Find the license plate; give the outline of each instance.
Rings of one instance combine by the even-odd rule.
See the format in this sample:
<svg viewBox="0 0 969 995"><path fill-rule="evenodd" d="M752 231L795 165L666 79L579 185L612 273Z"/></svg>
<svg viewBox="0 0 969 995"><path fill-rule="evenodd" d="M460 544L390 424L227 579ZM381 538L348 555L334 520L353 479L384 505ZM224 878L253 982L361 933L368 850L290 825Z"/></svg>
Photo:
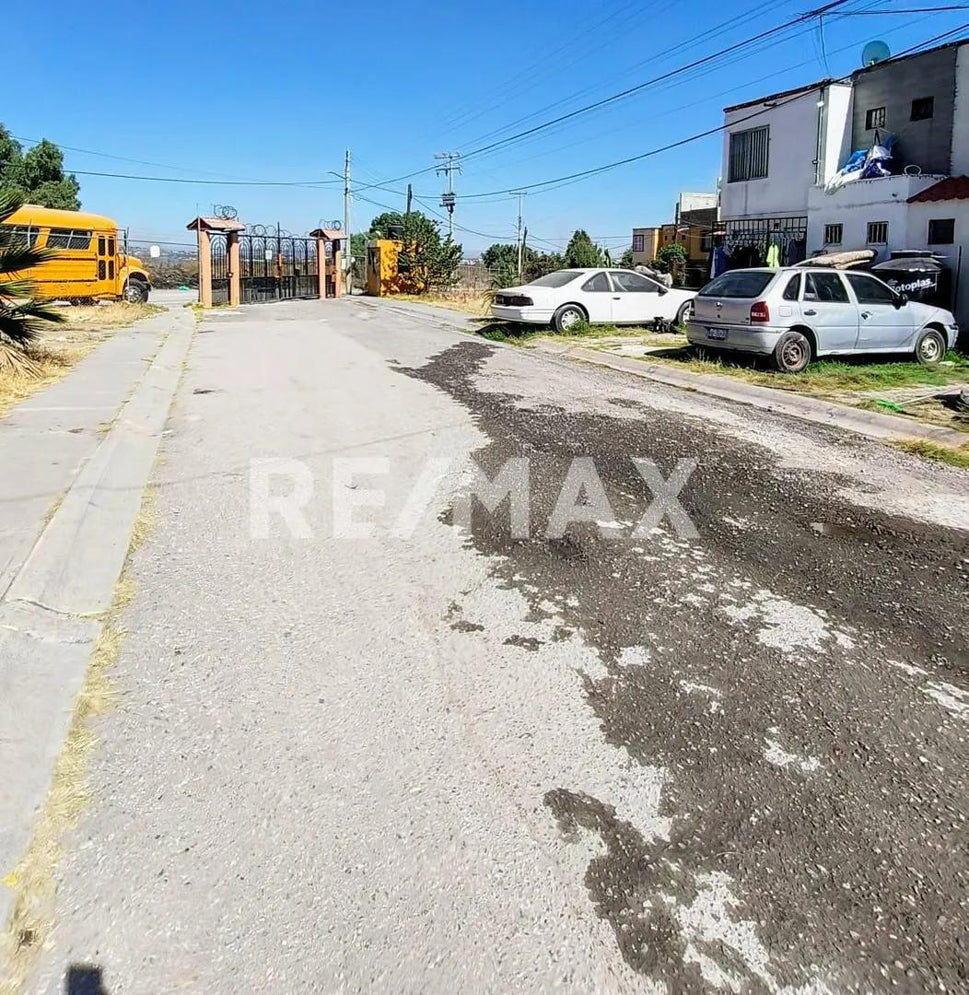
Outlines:
<svg viewBox="0 0 969 995"><path fill-rule="evenodd" d="M706 332L707 338L717 340L726 340L728 335L728 329L723 328L707 327Z"/></svg>

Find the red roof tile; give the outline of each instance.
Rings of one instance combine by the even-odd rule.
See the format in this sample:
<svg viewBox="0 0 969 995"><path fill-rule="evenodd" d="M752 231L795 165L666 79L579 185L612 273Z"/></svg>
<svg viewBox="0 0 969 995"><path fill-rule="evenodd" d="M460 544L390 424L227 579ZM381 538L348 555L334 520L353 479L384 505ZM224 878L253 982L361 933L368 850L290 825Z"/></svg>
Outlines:
<svg viewBox="0 0 969 995"><path fill-rule="evenodd" d="M908 199L908 203L930 202L969 199L969 176L947 178L913 196Z"/></svg>

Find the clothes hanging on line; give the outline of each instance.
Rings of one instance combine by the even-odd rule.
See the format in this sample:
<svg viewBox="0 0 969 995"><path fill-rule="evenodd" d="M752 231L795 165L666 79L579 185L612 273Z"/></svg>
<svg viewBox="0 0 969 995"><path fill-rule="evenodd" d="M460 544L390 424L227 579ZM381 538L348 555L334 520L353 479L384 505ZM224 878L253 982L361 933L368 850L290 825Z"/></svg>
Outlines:
<svg viewBox="0 0 969 995"><path fill-rule="evenodd" d="M790 237L784 247L783 258L783 264L787 266L791 266L803 261L806 257L806 239Z"/></svg>
<svg viewBox="0 0 969 995"><path fill-rule="evenodd" d="M719 245L714 248L712 253L710 277L714 278L730 268L730 251L725 245Z"/></svg>
<svg viewBox="0 0 969 995"><path fill-rule="evenodd" d="M772 242L768 248L766 255L766 265L771 268L779 268L780 264L780 251L776 242Z"/></svg>

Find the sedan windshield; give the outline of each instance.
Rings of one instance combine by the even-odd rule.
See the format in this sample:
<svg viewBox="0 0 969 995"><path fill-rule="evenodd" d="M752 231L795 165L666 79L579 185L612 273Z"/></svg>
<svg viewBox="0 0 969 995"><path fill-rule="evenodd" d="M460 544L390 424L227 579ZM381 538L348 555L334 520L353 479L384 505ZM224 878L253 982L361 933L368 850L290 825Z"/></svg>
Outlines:
<svg viewBox="0 0 969 995"><path fill-rule="evenodd" d="M745 270L737 270L728 272L722 274L706 285L699 292L699 296L707 297L712 296L727 298L754 298L760 296L777 273L773 271Z"/></svg>
<svg viewBox="0 0 969 995"><path fill-rule="evenodd" d="M531 286L556 288L564 286L581 275L578 271L561 270L546 275L535 280L527 285Z"/></svg>

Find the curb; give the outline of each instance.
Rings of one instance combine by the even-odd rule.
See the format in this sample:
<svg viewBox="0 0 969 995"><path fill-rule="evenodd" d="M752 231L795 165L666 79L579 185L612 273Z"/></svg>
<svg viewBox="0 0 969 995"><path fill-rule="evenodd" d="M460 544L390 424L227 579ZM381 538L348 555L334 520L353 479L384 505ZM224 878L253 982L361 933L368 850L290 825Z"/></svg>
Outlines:
<svg viewBox="0 0 969 995"><path fill-rule="evenodd" d="M969 444L969 435L943 426L931 427L899 416L867 411L830 401L747 383L728 377L687 372L644 360L609 355L580 345L545 340L530 345L533 351L564 360L583 362L629 374L677 388L690 390L822 425L841 429L882 441L923 440L958 449ZM382 306L401 313L445 319L445 323L473 335L473 330L458 316L462 313L427 305L413 305L409 302L389 301ZM490 344L505 347L503 343Z"/></svg>
<svg viewBox="0 0 969 995"><path fill-rule="evenodd" d="M585 347L539 341L536 349L546 354L580 361L649 379L672 387L683 388L831 427L836 427L879 440L897 441L905 439L921 439L957 449L969 443L969 435L943 426L931 427L898 416L861 410L829 401L737 381L716 375L687 372L642 360L607 355Z"/></svg>
<svg viewBox="0 0 969 995"><path fill-rule="evenodd" d="M173 328L97 450L79 473L0 602L0 719L3 778L0 782L0 878L13 871L29 844L37 814L45 802L58 755L70 729L76 696L84 683L91 654L102 628L127 556L131 537L186 356L196 330L195 318L172 312ZM0 885L0 923L6 923L12 911L14 891Z"/></svg>

